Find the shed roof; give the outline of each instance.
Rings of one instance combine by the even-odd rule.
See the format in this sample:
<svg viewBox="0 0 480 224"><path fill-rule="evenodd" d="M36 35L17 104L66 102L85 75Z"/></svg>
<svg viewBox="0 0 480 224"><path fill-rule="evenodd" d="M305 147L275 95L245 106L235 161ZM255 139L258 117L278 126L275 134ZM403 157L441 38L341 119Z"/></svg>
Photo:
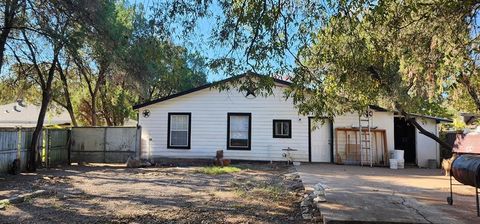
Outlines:
<svg viewBox="0 0 480 224"><path fill-rule="evenodd" d="M0 127L35 127L37 122L40 110L40 106L24 103L23 103L21 107L18 103L9 103L11 104L0 105ZM61 110L61 113L53 112L48 112L45 118L44 125L46 126L50 125L65 124L70 124L71 122L70 116L66 110Z"/></svg>

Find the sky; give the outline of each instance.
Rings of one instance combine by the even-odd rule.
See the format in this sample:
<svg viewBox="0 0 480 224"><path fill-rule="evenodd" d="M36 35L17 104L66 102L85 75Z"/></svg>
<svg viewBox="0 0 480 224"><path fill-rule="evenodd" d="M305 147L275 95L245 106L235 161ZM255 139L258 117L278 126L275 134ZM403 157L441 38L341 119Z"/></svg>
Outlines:
<svg viewBox="0 0 480 224"><path fill-rule="evenodd" d="M200 54L208 59L215 59L227 54L230 50L229 46L221 46L217 44L212 44L211 41L212 31L215 27L216 23L215 16L223 17L222 8L212 0L213 4L209 7L212 16L197 20L196 28L191 34L186 37L178 34L171 37L173 42L178 45L183 46L191 52L195 52ZM147 16L152 15L152 8L159 2L156 0L128 0L129 4L136 5L143 5L145 9ZM233 74L227 74L215 72L207 69L207 81L211 82L225 79ZM295 65L293 56L286 54L284 60L286 60L289 65ZM233 52L234 57L244 57L244 51ZM270 63L273 67L277 64L272 60ZM160 2L165 1L170 1L168 0L160 0ZM246 72L245 70L240 72Z"/></svg>
<svg viewBox="0 0 480 224"><path fill-rule="evenodd" d="M222 55L227 53L229 49L216 45L216 47L211 46L209 40L212 34L213 29L216 21L212 18L203 18L197 21L197 25L193 33L186 38L180 35L174 35L171 37L173 42L177 45L183 46L187 48L191 53L196 52L207 58L216 58ZM143 4L147 14L147 16L152 14L152 7L155 7L156 0L129 0L128 2L133 5L139 4ZM225 75L216 73L208 69L207 74L207 81L211 82L221 80L227 77ZM210 8L214 14L220 14L220 10L218 6L214 5Z"/></svg>
<svg viewBox="0 0 480 224"><path fill-rule="evenodd" d="M216 16L223 16L221 8L214 3L209 8L213 16L197 20L196 27L191 34L186 37L178 34L171 35L171 39L174 44L182 46L192 53L197 53L208 59L215 59L227 54L230 49L228 46L219 46L221 45L211 43L212 30L215 28L216 22L214 18ZM143 5L147 16L154 14L152 8L159 2L165 1L167 2L171 0L126 0L127 5ZM211 82L221 80L233 74L225 74L221 72L216 72L206 68L207 77L207 81ZM0 74L0 78L7 75L10 71L7 61ZM45 58L49 59L51 55L51 50L47 47L42 50L42 55L46 55ZM294 64L294 60L292 56L286 55L286 59L289 63ZM13 61L12 51L11 53L7 47L6 54ZM237 57L243 57L243 51L236 52ZM177 24L175 28L181 28L181 25ZM270 63L274 66L276 64ZM240 72L246 72L245 70Z"/></svg>

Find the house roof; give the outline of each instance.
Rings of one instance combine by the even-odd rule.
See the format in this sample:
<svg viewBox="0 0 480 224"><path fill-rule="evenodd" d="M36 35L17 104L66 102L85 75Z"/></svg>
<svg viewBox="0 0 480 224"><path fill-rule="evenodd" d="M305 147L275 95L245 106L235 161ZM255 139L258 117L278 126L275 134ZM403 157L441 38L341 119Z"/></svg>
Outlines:
<svg viewBox="0 0 480 224"><path fill-rule="evenodd" d="M474 123L478 120L480 119L480 114L472 113L461 113L460 116L462 116L464 121L467 125L470 125Z"/></svg>
<svg viewBox="0 0 480 224"><path fill-rule="evenodd" d="M224 83L250 75L253 76L264 77L258 73L248 72L246 73L215 82L207 84L194 88L174 94L168 96L138 104L133 106L134 110L157 103L171 99L191 93L202 90L207 88L211 88ZM447 122L451 123L453 120L445 118L431 116L425 115L413 114L409 114L413 116L436 120L436 122ZM392 111L385 108L375 105L370 105L369 108L379 112L383 112ZM292 84L291 82L275 78L272 79L277 83L289 86Z"/></svg>
<svg viewBox="0 0 480 224"><path fill-rule="evenodd" d="M454 121L451 119L439 117L426 115L416 114L410 113L411 116L424 118L436 120L435 121L438 123L442 122L451 123Z"/></svg>
<svg viewBox="0 0 480 224"><path fill-rule="evenodd" d="M443 122L452 123L453 121L453 120L446 118L434 116L417 114L413 113L407 113L411 116L424 118L431 119L435 120L437 123ZM369 108L375 110L375 111L386 112L391 111L395 113L396 115L400 115L401 114L397 111L394 111L386 109L376 105L370 105Z"/></svg>
<svg viewBox="0 0 480 224"><path fill-rule="evenodd" d="M235 76L222 80L210 83L194 88L174 94L164 97L149 101L139 104L133 106L133 109L137 109L157 103L181 96L198 91L209 88L212 88L221 84L247 76L247 75L261 77L265 77L263 76L253 72L250 72ZM275 78L273 78L274 82L285 85L289 85L293 84L291 82Z"/></svg>
<svg viewBox="0 0 480 224"><path fill-rule="evenodd" d="M0 105L0 127L35 127L37 122L38 116L40 111L40 107L32 104L23 103L22 102L20 106L18 103L9 103L11 104ZM44 125L46 126L51 125L66 124L70 124L71 120L69 115L67 111L63 110L59 113L55 112L48 112L45 118Z"/></svg>

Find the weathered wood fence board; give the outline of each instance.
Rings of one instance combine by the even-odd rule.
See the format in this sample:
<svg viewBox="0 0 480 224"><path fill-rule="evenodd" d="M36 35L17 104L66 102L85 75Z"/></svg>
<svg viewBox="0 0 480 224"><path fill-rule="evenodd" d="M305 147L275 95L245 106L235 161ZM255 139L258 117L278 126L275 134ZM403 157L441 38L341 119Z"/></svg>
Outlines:
<svg viewBox="0 0 480 224"><path fill-rule="evenodd" d="M70 163L69 152L70 134L70 130L66 129L46 129L46 136L48 136L48 140L46 143L46 167L55 167L61 165L65 165Z"/></svg>
<svg viewBox="0 0 480 224"><path fill-rule="evenodd" d="M37 152L44 152L43 157L37 156L38 161L42 158L44 167L56 167L60 165L66 165L72 162L82 162L121 163L125 162L130 156L135 157L139 155L140 147L140 128L132 127L77 127L70 129L45 129L39 139L39 147ZM0 173L7 173L15 159L20 159L22 172L26 170L28 150L32 137L33 129L0 128Z"/></svg>
<svg viewBox="0 0 480 224"><path fill-rule="evenodd" d="M77 127L71 129L71 143L70 148L71 162L74 163L82 162L101 163L124 163L130 156L135 158L138 154L140 146L139 144L140 134L140 129L135 127Z"/></svg>
<svg viewBox="0 0 480 224"><path fill-rule="evenodd" d="M20 159L22 171L26 170L28 150L32 137L33 129L2 128L0 130L0 173L7 173L15 159ZM38 140L41 141L42 137Z"/></svg>

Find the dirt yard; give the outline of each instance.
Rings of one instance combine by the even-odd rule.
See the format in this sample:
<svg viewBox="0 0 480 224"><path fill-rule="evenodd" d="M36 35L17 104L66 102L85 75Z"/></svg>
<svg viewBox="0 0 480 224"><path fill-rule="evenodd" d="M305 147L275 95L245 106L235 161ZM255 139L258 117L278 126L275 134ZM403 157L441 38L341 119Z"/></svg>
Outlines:
<svg viewBox="0 0 480 224"><path fill-rule="evenodd" d="M36 174L0 177L0 200L16 195L44 188L52 192L44 196L28 199L23 203L7 205L0 213L0 223L175 223L303 223L299 204L303 197L303 191L299 188L299 180L292 174L294 168L281 165L259 164L239 164L241 171L224 174L206 174L201 167L164 167L129 169L121 167L73 166L62 169L41 170Z"/></svg>

